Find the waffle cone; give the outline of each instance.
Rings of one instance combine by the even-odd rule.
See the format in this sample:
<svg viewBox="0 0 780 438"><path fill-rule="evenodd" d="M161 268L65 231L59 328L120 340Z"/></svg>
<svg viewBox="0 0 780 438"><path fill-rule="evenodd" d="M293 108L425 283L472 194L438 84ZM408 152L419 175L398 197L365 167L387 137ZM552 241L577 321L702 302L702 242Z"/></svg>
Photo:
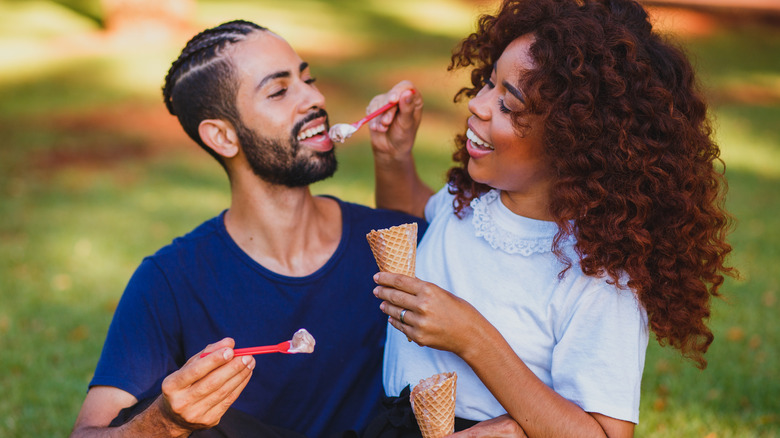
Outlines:
<svg viewBox="0 0 780 438"><path fill-rule="evenodd" d="M413 277L415 276L415 271L417 236L417 223L408 223L384 229L376 230L372 230L366 236L380 271L396 273L402 274Z"/></svg>
<svg viewBox="0 0 780 438"><path fill-rule="evenodd" d="M421 431L423 438L441 438L454 432L455 403L457 374L452 372L434 375L421 381L411 390L410 400L416 419Z"/></svg>

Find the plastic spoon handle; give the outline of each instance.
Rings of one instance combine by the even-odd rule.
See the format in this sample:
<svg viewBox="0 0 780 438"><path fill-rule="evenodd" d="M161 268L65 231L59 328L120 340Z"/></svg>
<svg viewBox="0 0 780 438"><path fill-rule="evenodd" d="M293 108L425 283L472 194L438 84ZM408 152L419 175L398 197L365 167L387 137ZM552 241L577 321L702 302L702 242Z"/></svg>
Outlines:
<svg viewBox="0 0 780 438"><path fill-rule="evenodd" d="M367 115L358 121L353 124L356 129L361 127L362 125L381 114L394 106L398 105L399 102L389 102L373 112ZM413 93L416 91L412 90L410 91Z"/></svg>
<svg viewBox="0 0 780 438"><path fill-rule="evenodd" d="M263 346L234 349L234 357L248 355L254 355L272 353L288 353L291 346L290 341L286 341L275 345ZM202 358L206 356L211 353L203 353L199 356Z"/></svg>

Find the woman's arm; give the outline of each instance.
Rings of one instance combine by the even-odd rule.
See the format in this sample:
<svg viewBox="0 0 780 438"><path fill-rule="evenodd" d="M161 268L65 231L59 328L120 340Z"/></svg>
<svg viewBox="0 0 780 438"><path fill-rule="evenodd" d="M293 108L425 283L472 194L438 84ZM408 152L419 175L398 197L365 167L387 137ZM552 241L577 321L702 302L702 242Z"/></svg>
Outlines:
<svg viewBox="0 0 780 438"><path fill-rule="evenodd" d="M388 93L377 96L372 100L368 108L369 113L388 102L400 103L369 123L374 160L376 189L375 196L377 207L401 211L420 217L424 217L424 206L435 192L421 180L417 172L412 154L412 149L422 116L423 100L420 94L409 81L403 81L392 88Z"/></svg>
<svg viewBox="0 0 780 438"><path fill-rule="evenodd" d="M602 415L588 413L572 402L561 396L539 379L516 354L497 329L491 324L470 304L433 284L402 275L380 272L374 278L380 286L375 289L375 295L384 301L381 305L382 310L390 316L389 320L392 325L418 344L455 353L465 361L507 411L518 423L528 437L633 437L634 424ZM405 325L400 322L400 311L407 309L404 317Z"/></svg>

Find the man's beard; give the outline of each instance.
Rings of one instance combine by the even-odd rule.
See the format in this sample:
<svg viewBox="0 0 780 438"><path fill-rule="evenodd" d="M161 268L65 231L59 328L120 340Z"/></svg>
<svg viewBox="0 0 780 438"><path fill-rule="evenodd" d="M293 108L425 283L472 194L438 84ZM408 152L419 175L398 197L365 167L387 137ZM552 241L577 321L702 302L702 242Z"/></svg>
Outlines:
<svg viewBox="0 0 780 438"><path fill-rule="evenodd" d="M272 184L290 187L303 187L330 177L335 173L337 165L334 149L325 152L313 151L307 155L307 149L302 149L297 137L304 125L310 121L320 117L326 117L326 136L328 131L327 113L322 109L305 117L294 125L289 139L285 142L279 139L263 138L249 128L240 120L236 125L236 133L241 146L254 173L263 180Z"/></svg>

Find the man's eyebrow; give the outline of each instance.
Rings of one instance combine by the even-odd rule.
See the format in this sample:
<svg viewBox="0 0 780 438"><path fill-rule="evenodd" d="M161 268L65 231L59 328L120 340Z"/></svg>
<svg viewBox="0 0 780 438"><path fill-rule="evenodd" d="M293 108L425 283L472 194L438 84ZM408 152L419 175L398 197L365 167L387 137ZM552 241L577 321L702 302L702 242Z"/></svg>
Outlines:
<svg viewBox="0 0 780 438"><path fill-rule="evenodd" d="M288 71L279 71L270 74L264 77L257 86L257 90L261 89L266 83L272 80L280 78L286 78L291 76L291 73ZM299 71L302 72L310 65L306 62L302 62L299 67Z"/></svg>
<svg viewBox="0 0 780 438"><path fill-rule="evenodd" d="M525 99L523 93L518 89L514 86L505 80L501 83L506 89L522 103L525 104Z"/></svg>
<svg viewBox="0 0 780 438"><path fill-rule="evenodd" d="M270 74L264 77L259 83L256 89L259 90L268 82L275 79L282 78L286 78L291 76L291 73L288 71L279 71Z"/></svg>

